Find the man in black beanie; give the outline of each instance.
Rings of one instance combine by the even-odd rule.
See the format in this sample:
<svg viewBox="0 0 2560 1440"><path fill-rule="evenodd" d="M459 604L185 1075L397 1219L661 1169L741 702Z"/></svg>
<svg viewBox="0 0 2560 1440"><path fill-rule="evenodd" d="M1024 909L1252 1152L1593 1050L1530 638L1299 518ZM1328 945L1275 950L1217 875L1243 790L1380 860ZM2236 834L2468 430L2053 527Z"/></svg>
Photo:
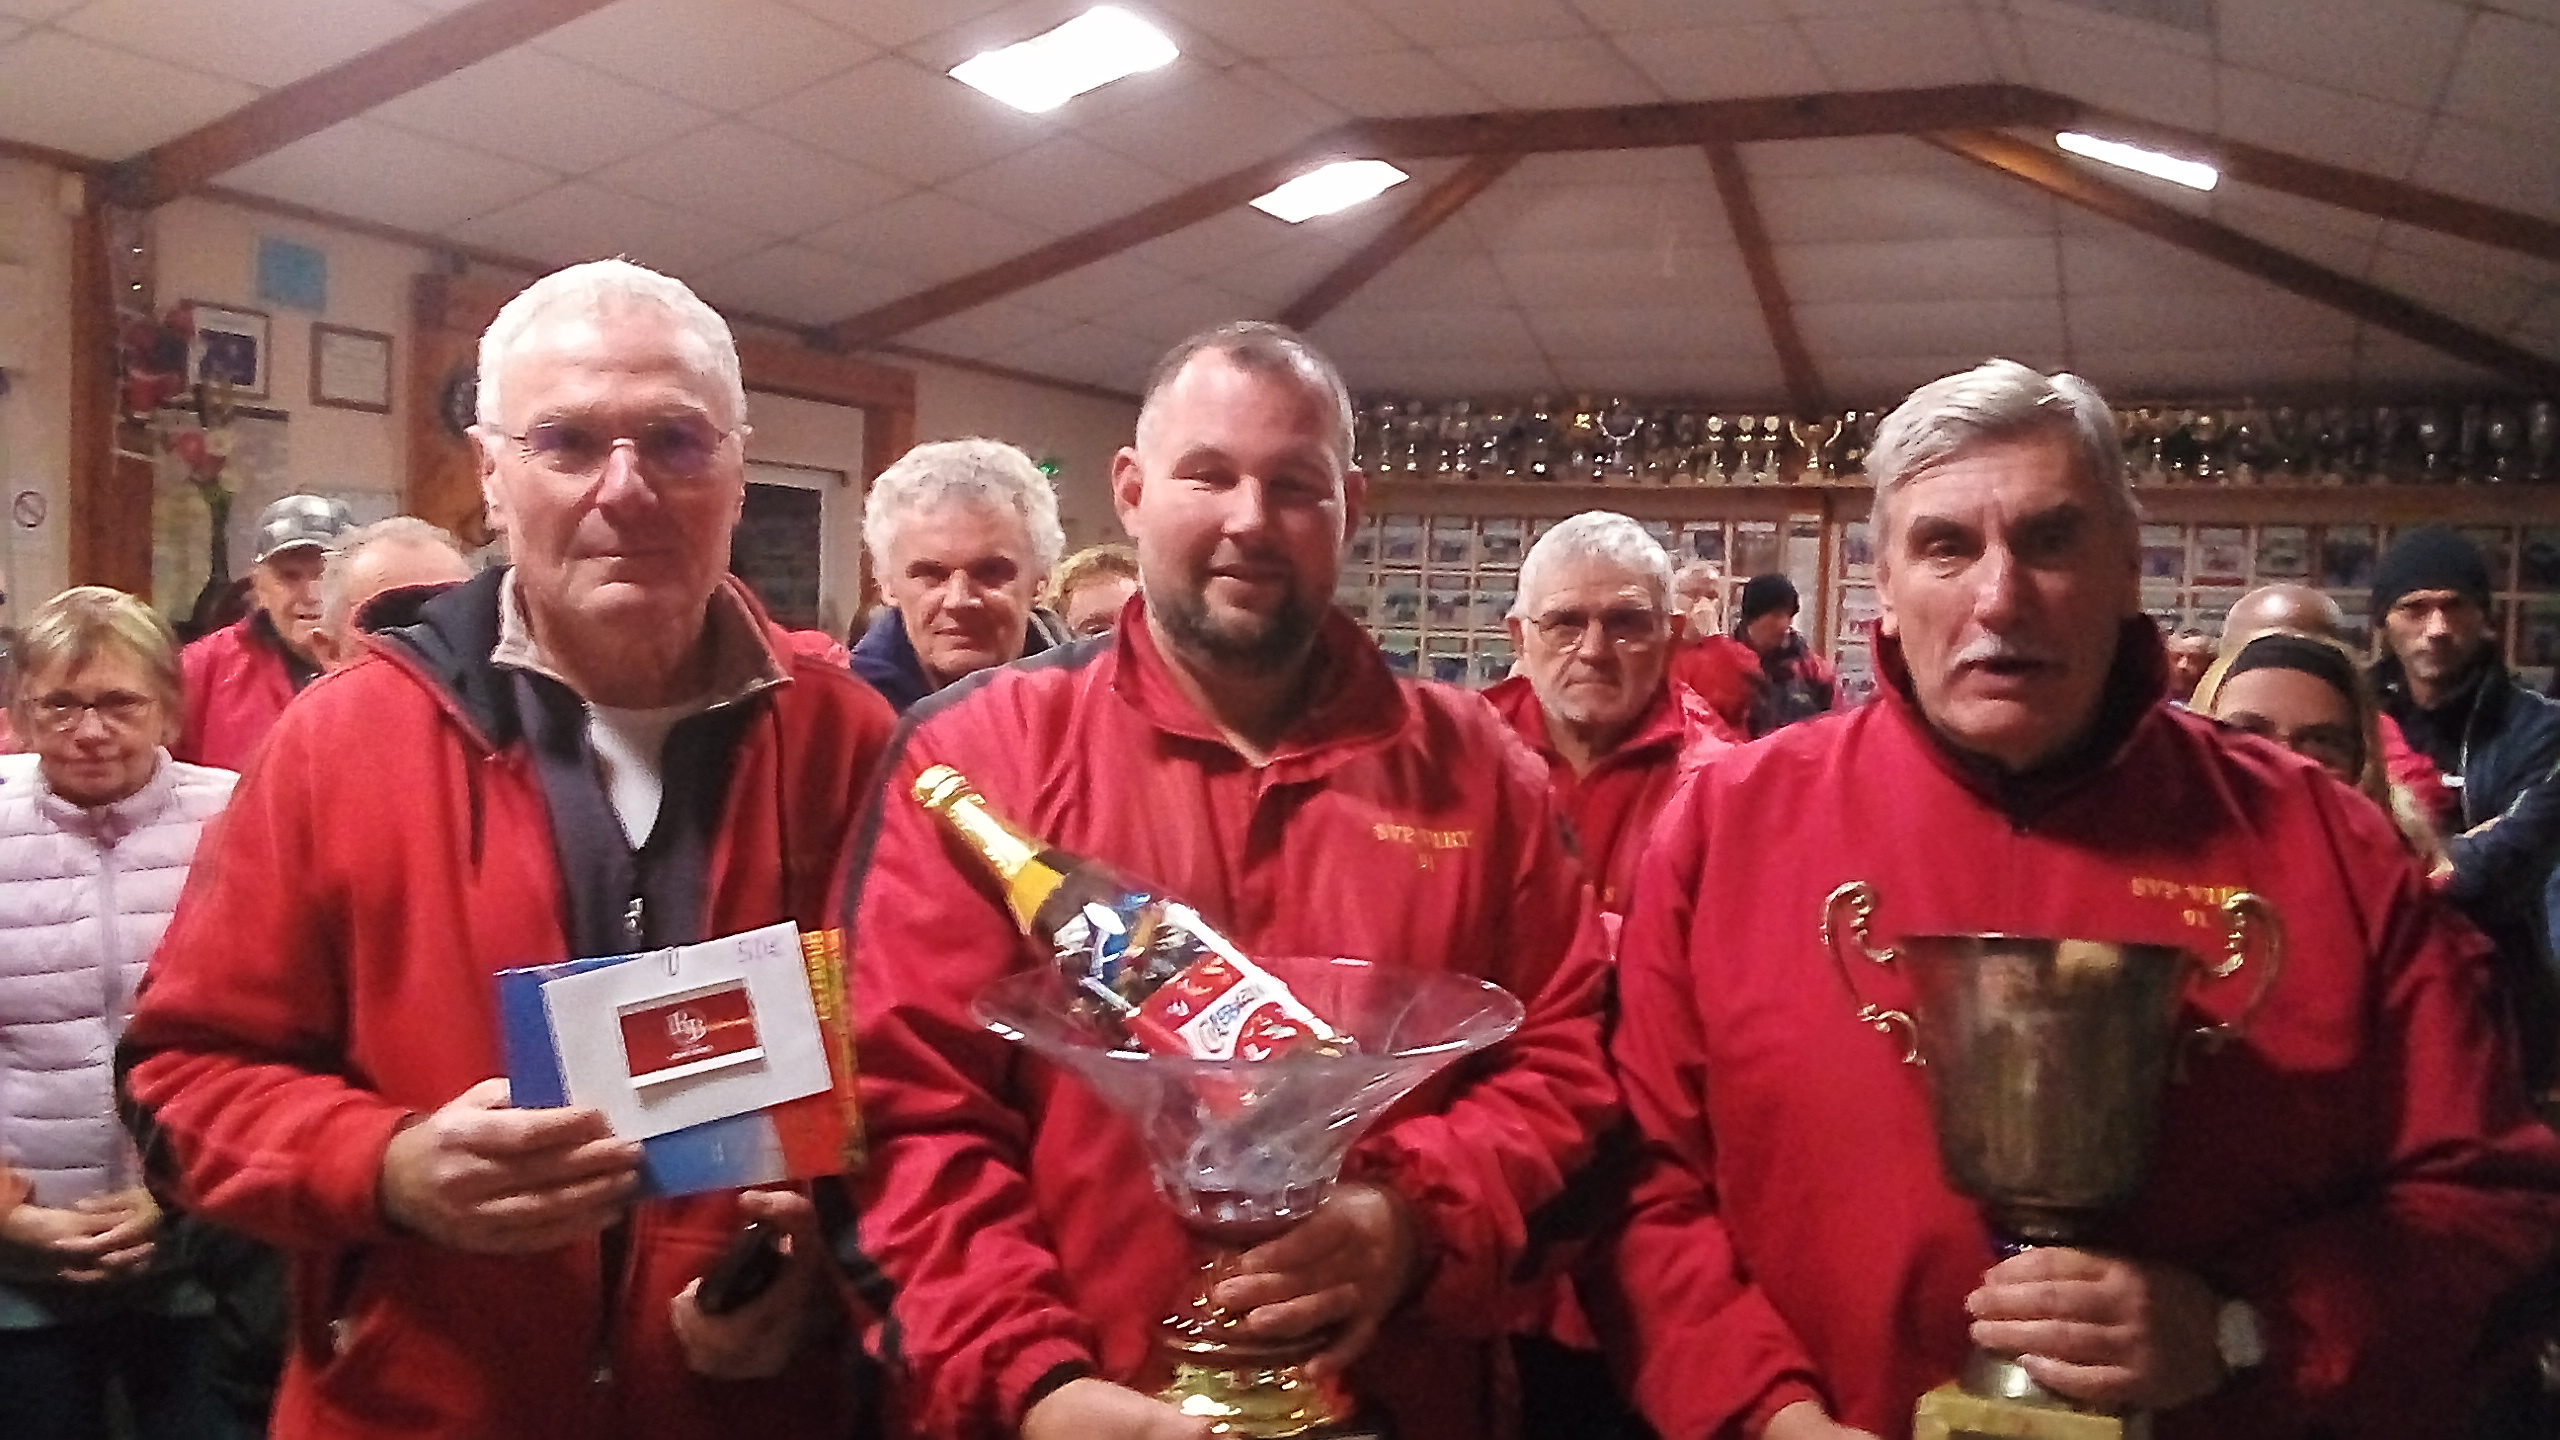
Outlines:
<svg viewBox="0 0 2560 1440"><path fill-rule="evenodd" d="M1757 655L1766 684L1755 699L1751 716L1751 737L1756 739L1791 723L1840 708L1836 671L1792 626L1801 606L1796 586L1782 573L1754 575L1741 589L1733 633Z"/></svg>
<svg viewBox="0 0 2560 1440"><path fill-rule="evenodd" d="M2493 579L2479 547L2452 529L2428 526L2400 536L2380 560L2371 604L2387 650L2373 671L2386 710L2411 745L2439 766L2459 800L2460 828L2449 844L2454 871L2445 893L2496 943L2504 972L2499 980L2516 1020L2527 1081L2549 1112L2560 1040L2560 995L2545 891L2560 853L2560 706L2515 684L2500 657L2489 610Z"/></svg>

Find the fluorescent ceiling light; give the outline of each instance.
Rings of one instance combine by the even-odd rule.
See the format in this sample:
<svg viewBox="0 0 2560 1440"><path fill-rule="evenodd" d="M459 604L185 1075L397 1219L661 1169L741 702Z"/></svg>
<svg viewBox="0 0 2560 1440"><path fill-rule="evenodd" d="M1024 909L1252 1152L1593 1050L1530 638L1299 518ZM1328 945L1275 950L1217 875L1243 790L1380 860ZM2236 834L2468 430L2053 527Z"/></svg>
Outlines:
<svg viewBox="0 0 2560 1440"><path fill-rule="evenodd" d="M1019 109L1036 113L1052 110L1074 96L1132 74L1162 66L1177 57L1178 49L1168 37L1138 16L1113 6L1100 6L1034 38L972 57L949 70L949 75Z"/></svg>
<svg viewBox="0 0 2560 1440"><path fill-rule="evenodd" d="M2080 133L2065 131L2056 134L2056 144L2066 151L2202 191L2211 191L2218 184L2219 173L2210 165Z"/></svg>
<svg viewBox="0 0 2560 1440"><path fill-rule="evenodd" d="M1255 207L1292 224L1358 204L1409 178L1407 174L1387 162L1376 160L1348 160L1334 162L1288 181L1250 202Z"/></svg>

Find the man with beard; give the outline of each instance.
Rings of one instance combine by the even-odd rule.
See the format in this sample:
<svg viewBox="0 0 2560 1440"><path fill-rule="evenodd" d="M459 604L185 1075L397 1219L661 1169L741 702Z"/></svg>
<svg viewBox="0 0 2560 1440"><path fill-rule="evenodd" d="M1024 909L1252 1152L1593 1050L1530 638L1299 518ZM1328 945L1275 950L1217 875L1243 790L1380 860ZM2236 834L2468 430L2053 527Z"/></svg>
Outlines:
<svg viewBox="0 0 2560 1440"><path fill-rule="evenodd" d="M2501 659L2490 610L2491 578L2485 558L2470 540L2449 528L2427 527L2401 534L2378 563L2372 605L2388 651L2372 671L2386 711L2414 749L2433 761L2456 796L2448 848L2453 868L2445 893L2496 942L2506 999L2518 1026L2527 1083L2547 1100L2560 1073L2560 978L2555 978L2545 890L2560 854L2560 707L2515 683Z"/></svg>
<svg viewBox="0 0 2560 1440"><path fill-rule="evenodd" d="M2560 1140L2533 1122L2482 999L2483 947L2434 897L2384 814L2309 760L2166 703L2162 637L2140 606L2138 518L2110 409L2085 381L1998 360L1922 387L1880 424L1867 463L1876 487L1879 697L1852 713L1716 754L1675 794L1657 825L1620 956L1619 1070L1649 1151L1614 1267L1634 1322L1624 1357L1642 1407L1662 1435L1811 1440L1907 1433L1919 1395L1958 1374L1970 1344L2017 1356L2036 1384L2073 1401L2156 1411L2159 1434L2189 1440L2456 1435L2494 1365L2516 1358L2515 1302L2560 1247ZM2234 892L2260 896L2289 933L2279 976L2253 1008L2248 980L2187 986L2188 1021L2241 1022L2220 1044L2185 1048L2163 1096L2145 1184L2110 1222L2103 1248L2039 1245L2002 1257L1979 1206L1943 1172L1927 1069L1906 1063L1917 980L1902 966L1835 961L1823 938L1849 881L1872 887L1862 928L1878 951L1918 936L1999 934L2169 946L2218 961L2234 946L2218 908ZM2051 1011L1986 995L1983 1029L2034 1034Z"/></svg>
<svg viewBox="0 0 2560 1440"><path fill-rule="evenodd" d="M1183 342L1157 368L1111 478L1116 509L1138 552L1142 603L1114 635L978 675L914 706L889 761L853 904L856 1015L871 1163L859 1177L862 1243L885 1277L894 1366L918 1431L933 1436L1205 1440L1210 1424L1141 1393L1160 1382L1153 1328L1197 1264L1195 1245L1157 1194L1132 1127L1086 1090L975 1023L969 1004L994 979L1053 959L1018 933L996 882L910 796L923 767L953 765L1002 813L1064 852L1094 858L1186 902L1251 955L1341 956L1484 976L1523 999L1528 1018L1507 1043L1459 1064L1353 1149L1344 1180L1303 1224L1247 1251L1213 1298L1261 1340L1326 1335L1309 1371L1375 1410L1406 1440L1457 1440L1500 1431L1498 1375L1506 1296L1533 1211L1558 1193L1616 1107L1599 1049L1602 962L1580 875L1564 849L1542 772L1474 695L1396 678L1368 634L1329 604L1346 535L1359 522L1366 482L1350 465L1352 410L1338 371L1287 329L1240 321Z"/></svg>

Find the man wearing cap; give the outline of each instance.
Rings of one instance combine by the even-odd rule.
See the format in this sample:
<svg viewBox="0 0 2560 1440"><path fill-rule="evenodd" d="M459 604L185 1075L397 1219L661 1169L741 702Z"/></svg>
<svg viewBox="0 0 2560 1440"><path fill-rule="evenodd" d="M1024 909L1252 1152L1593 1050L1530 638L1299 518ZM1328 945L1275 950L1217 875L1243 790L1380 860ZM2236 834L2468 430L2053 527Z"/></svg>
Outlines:
<svg viewBox="0 0 2560 1440"><path fill-rule="evenodd" d="M288 702L322 672L313 642L321 621L320 581L328 555L355 522L343 501L299 493L278 499L261 513L256 530L257 548L251 579L256 605L239 621L189 644L182 656L183 721L172 755L185 762L242 770Z"/></svg>
<svg viewBox="0 0 2560 1440"><path fill-rule="evenodd" d="M1755 702L1751 718L1751 736L1756 739L1791 723L1841 708L1836 672L1793 626L1800 607L1798 591L1787 575L1771 573L1753 577L1744 585L1738 605L1734 633L1758 658L1764 683Z"/></svg>
<svg viewBox="0 0 2560 1440"><path fill-rule="evenodd" d="M2412 747L2433 761L2457 796L2458 815L2449 847L2454 870L2445 894L2496 942L2503 988L2517 1023L2527 1082L2537 1095L2549 1096L2560 1061L2560 984L2555 982L2546 892L2560 848L2560 707L2516 684L2500 657L2489 604L2493 587L2486 560L2473 542L2449 528L2425 527L2400 536L2379 563L2371 605L2387 645L2373 673L2386 711Z"/></svg>

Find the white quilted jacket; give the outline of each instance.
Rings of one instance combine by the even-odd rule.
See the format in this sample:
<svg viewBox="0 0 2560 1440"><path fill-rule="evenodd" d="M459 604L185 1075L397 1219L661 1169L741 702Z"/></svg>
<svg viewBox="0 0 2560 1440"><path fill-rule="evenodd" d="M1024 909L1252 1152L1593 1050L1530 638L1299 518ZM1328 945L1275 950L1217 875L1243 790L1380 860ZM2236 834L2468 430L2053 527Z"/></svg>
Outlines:
<svg viewBox="0 0 2560 1440"><path fill-rule="evenodd" d="M33 1203L55 1206L138 1182L132 1149L115 1118L111 1090L113 1048L130 1017L134 991L169 920L205 822L224 808L237 777L233 772L175 762L163 750L155 776L136 794L114 805L85 810L51 794L32 755L0 756L0 1161L33 1183Z"/></svg>

